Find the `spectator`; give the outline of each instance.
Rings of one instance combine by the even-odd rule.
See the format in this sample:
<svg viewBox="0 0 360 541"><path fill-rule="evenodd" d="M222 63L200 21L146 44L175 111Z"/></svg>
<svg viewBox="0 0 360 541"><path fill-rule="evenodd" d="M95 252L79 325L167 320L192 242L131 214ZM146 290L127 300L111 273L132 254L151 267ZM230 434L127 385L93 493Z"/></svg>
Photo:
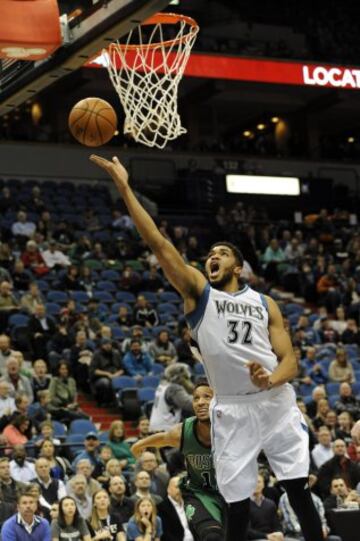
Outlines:
<svg viewBox="0 0 360 541"><path fill-rule="evenodd" d="M149 430L149 419L145 416L141 416L138 420L137 430L137 434L136 436L132 436L126 439L126 441L129 445L133 445L134 444L138 441L144 438L149 436L150 431Z"/></svg>
<svg viewBox="0 0 360 541"><path fill-rule="evenodd" d="M36 514L43 518L44 518L49 521L50 521L50 509L47 507L43 506L40 500L42 500L41 492L40 487L39 485L33 482L28 485L27 486L27 492L33 496L36 500L37 504L36 510Z"/></svg>
<svg viewBox="0 0 360 541"><path fill-rule="evenodd" d="M356 344L360 347L360 332L359 328L355 319L347 319L346 323L346 327L342 334L341 335L341 342L344 344Z"/></svg>
<svg viewBox="0 0 360 541"><path fill-rule="evenodd" d="M329 493L331 485L331 481L334 477L339 476L343 478L350 489L355 489L360 480L360 466L349 459L346 455L346 446L343 440L338 439L333 442L334 457L323 464L320 469L318 475L318 486L323 497L326 497Z"/></svg>
<svg viewBox="0 0 360 541"><path fill-rule="evenodd" d="M0 493L5 501L12 503L16 503L17 498L17 494L25 489L26 485L22 482L17 481L12 478L10 470L10 465L8 457L0 457Z"/></svg>
<svg viewBox="0 0 360 541"><path fill-rule="evenodd" d="M313 424L315 428L315 429L319 429L319 427L326 424L326 415L329 410L329 404L327 399L320 399L317 403L317 410L315 418L313 420Z"/></svg>
<svg viewBox="0 0 360 541"><path fill-rule="evenodd" d="M119 476L112 476L109 482L110 504L110 513L118 516L121 523L127 523L132 515L134 510L134 502L130 498L125 495L126 491L126 485L123 477Z"/></svg>
<svg viewBox="0 0 360 541"><path fill-rule="evenodd" d="M169 477L168 473L164 472L159 466L158 461L155 454L151 452L146 451L140 457L136 466L136 469L146 471L150 476L151 480L150 491L161 496L162 498L166 497L167 492L167 488Z"/></svg>
<svg viewBox="0 0 360 541"><path fill-rule="evenodd" d="M15 503L7 502L4 500L3 496L0 491L0 531L5 521L12 516L16 509L16 505Z"/></svg>
<svg viewBox="0 0 360 541"><path fill-rule="evenodd" d="M51 541L51 533L48 521L36 515L37 501L33 494L26 493L20 493L17 499L17 513L4 522L1 533L2 541Z"/></svg>
<svg viewBox="0 0 360 541"><path fill-rule="evenodd" d="M159 325L159 319L158 315L156 311L150 304L143 295L139 295L135 304L134 311L134 317L135 323L140 325L144 327L151 327Z"/></svg>
<svg viewBox="0 0 360 541"><path fill-rule="evenodd" d="M75 501L80 515L83 519L87 519L91 515L92 509L92 498L88 491L88 487L86 477L82 474L77 474L69 479L67 486L68 490L68 494L72 496Z"/></svg>
<svg viewBox="0 0 360 541"><path fill-rule="evenodd" d="M20 259L16 259L13 270L11 274L11 280L13 284L14 289L18 291L24 291L28 290L31 280L31 274L25 270L23 261ZM10 279L0 277L0 281L5 280L10 281Z"/></svg>
<svg viewBox="0 0 360 541"><path fill-rule="evenodd" d="M150 270L145 272L143 276L143 283L142 288L143 286L144 291L158 292L162 290L164 286L164 281L161 276L157 271L157 266L150 266Z"/></svg>
<svg viewBox="0 0 360 541"><path fill-rule="evenodd" d="M79 280L80 290L84 290L89 296L90 297L92 296L93 292L96 288L96 281L93 275L93 272L91 268L85 265L80 268L79 275Z"/></svg>
<svg viewBox="0 0 360 541"><path fill-rule="evenodd" d="M326 306L329 312L334 312L339 305L341 301L340 284L339 277L335 265L329 264L325 273L321 276L317 282L316 286L319 297L320 302Z"/></svg>
<svg viewBox="0 0 360 541"><path fill-rule="evenodd" d="M86 434L84 441L84 450L77 454L72 464L74 470L76 466L80 460L87 459L91 464L93 468L92 476L96 478L102 473L103 467L99 455L100 441L97 434L91 431Z"/></svg>
<svg viewBox="0 0 360 541"><path fill-rule="evenodd" d="M52 541L59 541L66 538L78 541L91 541L91 537L85 520L80 516L75 499L69 496L64 496L59 502L59 511L58 518L53 521L51 525L51 535Z"/></svg>
<svg viewBox="0 0 360 541"><path fill-rule="evenodd" d="M49 388L51 379L50 375L47 372L47 365L43 359L37 359L33 364L34 373L31 379L31 383L35 400L38 400L38 392L46 390Z"/></svg>
<svg viewBox="0 0 360 541"><path fill-rule="evenodd" d="M52 479L50 473L50 462L44 457L36 459L35 465L36 477L33 482L39 485L41 493L40 504L50 510L52 504L66 496L66 491L64 483L58 479Z"/></svg>
<svg viewBox="0 0 360 541"><path fill-rule="evenodd" d="M259 473L256 487L253 494L250 498L250 504L249 515L250 521L248 533L248 539L262 539L266 538L271 539L272 534L275 540L275 533L280 534L276 537L279 541L283 541L282 528L277 514L276 505L273 500L264 497L263 492L265 484L263 476Z"/></svg>
<svg viewBox="0 0 360 541"><path fill-rule="evenodd" d="M27 220L27 214L23 211L19 211L17 214L17 221L12 224L11 229L12 234L19 240L31 238L34 233L36 229L36 225L32 222Z"/></svg>
<svg viewBox="0 0 360 541"><path fill-rule="evenodd" d="M351 386L348 382L342 382L339 387L339 399L335 403L335 408L338 414L347 411L356 421L360 416L360 403L358 399L354 395Z"/></svg>
<svg viewBox="0 0 360 541"><path fill-rule="evenodd" d="M348 507L353 508L352 501L353 503L353 494L349 490L344 479L340 476L335 475L331 480L330 491L330 495L327 496L324 501L324 506L327 513L333 509L338 508L346 508Z"/></svg>
<svg viewBox="0 0 360 541"><path fill-rule="evenodd" d="M333 329L340 335L342 335L345 330L347 326L347 322L345 318L345 310L344 306L341 305L337 307L335 312L336 318L330 320L330 324Z"/></svg>
<svg viewBox="0 0 360 541"><path fill-rule="evenodd" d="M100 348L94 354L89 369L90 380L97 400L99 404L107 403L113 401L112 379L123 374L124 370L122 369L121 356L119 351L113 349L112 343L109 338L102 338Z"/></svg>
<svg viewBox="0 0 360 541"><path fill-rule="evenodd" d="M169 338L169 332L166 330L161 330L158 334L156 339L150 344L149 351L150 355L153 357L154 361L167 366L170 364L176 363L177 359L178 359L175 347Z"/></svg>
<svg viewBox="0 0 360 541"><path fill-rule="evenodd" d="M49 389L50 399L49 409L54 419L67 423L67 424L76 419L88 419L87 415L81 411L77 402L77 390L74 378L70 377L69 366L66 361L60 361L57 368L58 375L52 378Z"/></svg>
<svg viewBox="0 0 360 541"><path fill-rule="evenodd" d="M9 314L19 311L19 304L17 300L11 291L12 289L12 284L6 281L0 282L0 314L1 318L0 321L0 325L4 330L7 326Z"/></svg>
<svg viewBox="0 0 360 541"><path fill-rule="evenodd" d="M39 456L47 459L49 463L50 467L50 474L53 479L59 479L65 481L68 476L72 473L70 464L67 459L56 454L56 449L52 440L45 439L40 443Z"/></svg>
<svg viewBox="0 0 360 541"><path fill-rule="evenodd" d="M336 330L331 327L330 321L327 316L323 316L320 320L320 327L318 333L319 338L321 343L323 344L330 343L337 343L339 340L339 336Z"/></svg>
<svg viewBox="0 0 360 541"><path fill-rule="evenodd" d="M26 244L26 250L21 254L21 259L26 269L33 272L36 276L40 277L48 273L49 271L44 261L36 242L30 239Z"/></svg>
<svg viewBox="0 0 360 541"><path fill-rule="evenodd" d="M316 414L318 408L318 404L319 400L326 398L326 392L324 387L322 386L318 386L313 389L312 394L312 400L311 402L307 404L307 411L309 415L310 418L314 418Z"/></svg>
<svg viewBox="0 0 360 541"><path fill-rule="evenodd" d="M48 389L42 391L38 391L37 396L36 408L31 413L30 417L35 426L37 431L46 433L46 430L42 428L43 423L51 419L50 406L50 394Z"/></svg>
<svg viewBox="0 0 360 541"><path fill-rule="evenodd" d="M126 468L135 464L135 459L131 452L129 444L125 440L124 424L122 420L117 420L112 422L110 427L107 445L110 447L115 458L119 460L122 468Z"/></svg>
<svg viewBox="0 0 360 541"><path fill-rule="evenodd" d="M134 514L130 519L127 528L127 541L147 541L147 539L151 539L154 541L159 541L163 534L161 519L157 515L156 506L150 497L140 498L137 502L136 501Z"/></svg>
<svg viewBox="0 0 360 541"><path fill-rule="evenodd" d="M135 377L137 379L142 379L143 376L147 375L151 372L152 366L152 361L149 354L142 352L141 347L141 342L137 339L132 339L130 345L130 350L124 355L123 360L123 365L126 373L131 376Z"/></svg>
<svg viewBox="0 0 360 541"><path fill-rule="evenodd" d="M93 343L87 339L86 332L84 331L77 331L75 339L75 343L70 350L70 361L73 374L77 383L82 389L86 390L88 389L89 373L89 368L93 355Z"/></svg>
<svg viewBox="0 0 360 541"><path fill-rule="evenodd" d="M102 489L93 495L93 504L91 517L89 517L88 524L89 529L92 539L100 539L99 534L104 536L101 539L105 538L104 532L108 533L106 538L110 541L126 541L125 533L118 515L112 513L110 507L110 499L106 490Z"/></svg>
<svg viewBox="0 0 360 541"><path fill-rule="evenodd" d="M14 351L15 350L11 349L10 342L10 337L5 334L1 334L0 337L0 370L3 375L5 369L7 360L13 355Z"/></svg>
<svg viewBox="0 0 360 541"><path fill-rule="evenodd" d="M69 257L65 255L62 251L58 249L58 245L55 239L51 239L48 244L48 249L42 252L42 256L45 262L46 266L50 269L60 269L65 268L71 265Z"/></svg>
<svg viewBox="0 0 360 541"><path fill-rule="evenodd" d="M13 395L18 394L26 394L30 404L32 402L34 397L30 381L28 378L20 374L19 365L18 361L15 357L11 357L7 360L6 367L6 372L3 379L8 382L11 386L11 391Z"/></svg>
<svg viewBox="0 0 360 541"><path fill-rule="evenodd" d="M81 283L79 276L79 272L78 268L74 265L67 266L67 272L61 280L60 285L61 289L65 291L78 291L84 289Z"/></svg>
<svg viewBox="0 0 360 541"><path fill-rule="evenodd" d="M167 491L167 496L158 506L158 513L162 521L163 529L162 541L192 541L194 539L190 530L184 507L184 503L179 485L180 479L179 477L172 477L169 481Z"/></svg>
<svg viewBox="0 0 360 541"><path fill-rule="evenodd" d="M344 411L338 415L338 428L336 431L336 438L341 439L345 442L347 446L352 443L352 439L351 432L354 422L349 411Z"/></svg>
<svg viewBox="0 0 360 541"><path fill-rule="evenodd" d="M126 353L131 350L130 349L131 342L134 338L135 339L139 340L141 344L141 351L144 353L149 353L149 345L143 338L144 333L143 329L144 328L139 325L134 325L131 330L131 334L129 338L125 338L123 342L121 347L122 353Z"/></svg>
<svg viewBox="0 0 360 541"><path fill-rule="evenodd" d="M329 379L333 382L342 382L355 383L355 376L354 371L352 365L348 362L347 357L347 352L341 348L336 349L336 357L331 363L329 369Z"/></svg>
<svg viewBox="0 0 360 541"><path fill-rule="evenodd" d="M123 305L119 306L117 322L120 327L124 330L128 330L133 324L134 320L132 314L129 314L128 307Z"/></svg>
<svg viewBox="0 0 360 541"><path fill-rule="evenodd" d="M94 473L94 468L91 463L89 459L80 459L76 465L76 473L84 475L86 480L87 486L87 490L88 494L92 497L95 492L101 488L101 484L92 477L93 471Z"/></svg>
<svg viewBox="0 0 360 541"><path fill-rule="evenodd" d="M53 319L47 316L45 306L42 304L37 304L34 309L34 314L30 317L27 328L28 328L28 335L29 341L32 351L33 360L40 358L47 360L48 356L47 345L49 341L56 331L56 325Z"/></svg>
<svg viewBox="0 0 360 541"><path fill-rule="evenodd" d="M334 453L331 441L331 435L329 429L325 426L320 426L318 433L318 442L315 446L311 453L312 458L317 469L319 469L322 465L333 457Z"/></svg>
<svg viewBox="0 0 360 541"><path fill-rule="evenodd" d="M11 478L19 482L24 483L28 483L32 481L36 475L35 470L34 463L27 460L26 455L26 450L24 445L15 445L13 451L12 455L12 459L9 464Z"/></svg>
<svg viewBox="0 0 360 541"><path fill-rule="evenodd" d="M284 252L281 248L277 239L273 237L270 241L264 253L262 258L265 265L265 278L271 282L278 280L281 273L285 270L286 266L285 263L286 257Z"/></svg>
<svg viewBox="0 0 360 541"><path fill-rule="evenodd" d="M12 448L16 445L25 445L28 441L28 437L25 435L29 427L29 418L23 415L18 415L13 418L3 431L3 435L7 442L7 446ZM7 448L6 452L9 454L12 450Z"/></svg>
<svg viewBox="0 0 360 541"><path fill-rule="evenodd" d="M10 396L10 385L8 381L0 379L0 419L5 416L7 418L13 414L16 409L14 397Z"/></svg>
<svg viewBox="0 0 360 541"><path fill-rule="evenodd" d="M317 385L322 385L327 383L328 377L325 368L321 365L321 361L316 360L315 355L312 350L316 351L314 347L311 348L307 348L307 358L305 361L306 371L306 375L310 378L313 383ZM309 354L309 349L311 350Z"/></svg>
<svg viewBox="0 0 360 541"><path fill-rule="evenodd" d="M29 291L22 296L20 302L21 309L27 312L32 315L36 313L36 307L39 305L44 305L45 300L39 289L37 284L35 282L31 282L29 286Z"/></svg>
<svg viewBox="0 0 360 541"><path fill-rule="evenodd" d="M181 337L176 343L176 347L178 358L178 362L187 364L193 368L197 361L193 355L190 347L191 339L191 335L189 327L184 327L181 331Z"/></svg>
<svg viewBox="0 0 360 541"><path fill-rule="evenodd" d="M125 265L120 277L119 284L119 289L125 291L133 292L138 291L139 287L141 283L141 278L138 273L133 270L129 265Z"/></svg>
<svg viewBox="0 0 360 541"><path fill-rule="evenodd" d="M337 422L337 415L335 411L330 409L326 412L325 417L325 426L329 429L331 436L332 440L336 440Z"/></svg>
<svg viewBox="0 0 360 541"><path fill-rule="evenodd" d="M151 480L150 473L144 470L141 470L136 473L134 482L135 490L134 494L132 494L131 499L135 503L143 498L149 498L153 501L155 505L159 504L162 500L161 496L152 492L151 489Z"/></svg>
<svg viewBox="0 0 360 541"><path fill-rule="evenodd" d="M193 414L192 401L192 395L193 385L191 381L191 374L188 365L179 363L167 367L165 371L162 379L156 391L155 402L151 412L150 423L150 431L168 430L181 420L182 416L187 416Z"/></svg>

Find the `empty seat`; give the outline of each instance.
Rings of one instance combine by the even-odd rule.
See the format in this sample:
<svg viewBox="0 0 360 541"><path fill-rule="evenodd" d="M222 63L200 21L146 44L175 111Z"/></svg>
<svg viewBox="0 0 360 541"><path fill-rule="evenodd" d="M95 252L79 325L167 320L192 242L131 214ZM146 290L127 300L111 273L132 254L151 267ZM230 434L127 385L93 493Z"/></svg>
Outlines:
<svg viewBox="0 0 360 541"><path fill-rule="evenodd" d="M97 429L93 422L89 420L85 419L77 419L73 421L72 421L70 425L69 432L71 434L80 434L85 435L89 432L93 432L97 433Z"/></svg>
<svg viewBox="0 0 360 541"><path fill-rule="evenodd" d="M130 376L119 376L112 379L112 386L115 392L125 388L135 388L136 386L136 380Z"/></svg>

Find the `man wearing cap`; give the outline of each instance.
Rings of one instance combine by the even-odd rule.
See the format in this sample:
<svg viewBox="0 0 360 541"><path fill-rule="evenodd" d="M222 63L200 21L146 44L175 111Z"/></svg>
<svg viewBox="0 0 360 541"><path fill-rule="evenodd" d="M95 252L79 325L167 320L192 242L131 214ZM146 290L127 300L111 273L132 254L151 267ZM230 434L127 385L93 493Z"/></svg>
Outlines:
<svg viewBox="0 0 360 541"><path fill-rule="evenodd" d="M181 363L177 363L167 367L160 383L156 390L154 405L152 409L150 420L150 431L166 431L172 428L176 424L180 422L183 416L193 415L192 396L193 385L191 381L191 373L188 365Z"/></svg>
<svg viewBox="0 0 360 541"><path fill-rule="evenodd" d="M79 453L75 458L72 464L73 470L75 471L78 462L83 459L88 459L94 468L92 475L96 478L102 473L102 464L99 455L99 451L100 441L96 432L91 431L86 434L84 441L84 450Z"/></svg>
<svg viewBox="0 0 360 541"><path fill-rule="evenodd" d="M71 262L68 256L67 256L61 251L57 249L57 243L55 239L51 239L48 244L48 249L42 252L41 254L44 260L47 267L51 269L56 268L65 268L71 265Z"/></svg>
<svg viewBox="0 0 360 541"><path fill-rule="evenodd" d="M113 349L111 339L107 338L102 338L100 347L94 354L89 367L90 382L97 400L99 404L112 402L113 398L112 379L123 374L124 370L122 369L121 356L120 352Z"/></svg>

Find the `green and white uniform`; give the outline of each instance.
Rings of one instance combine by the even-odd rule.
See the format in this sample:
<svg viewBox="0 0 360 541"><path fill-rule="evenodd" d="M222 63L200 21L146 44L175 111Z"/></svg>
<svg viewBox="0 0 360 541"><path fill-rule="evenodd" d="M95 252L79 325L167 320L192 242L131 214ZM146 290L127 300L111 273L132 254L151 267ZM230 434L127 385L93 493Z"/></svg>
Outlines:
<svg viewBox="0 0 360 541"><path fill-rule="evenodd" d="M187 474L182 478L180 487L184 498L186 512L189 522L196 511L192 504L187 505L186 500L187 495L192 496L199 500L214 520L221 524L223 522L222 517L224 506L224 501L217 488L215 472L212 455L211 447L207 447L200 442L196 433L196 426L198 421L196 417L186 418L183 424L180 450L185 458Z"/></svg>

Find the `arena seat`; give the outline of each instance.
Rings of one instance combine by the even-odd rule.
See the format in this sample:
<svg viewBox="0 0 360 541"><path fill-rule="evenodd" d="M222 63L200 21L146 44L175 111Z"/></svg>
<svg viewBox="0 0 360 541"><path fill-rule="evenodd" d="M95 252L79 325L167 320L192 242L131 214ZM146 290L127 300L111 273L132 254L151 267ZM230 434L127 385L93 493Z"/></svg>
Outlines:
<svg viewBox="0 0 360 541"><path fill-rule="evenodd" d="M335 406L335 404L339 399L340 398L339 394L334 394L330 396L329 395L328 401L329 399L329 405L332 410Z"/></svg>
<svg viewBox="0 0 360 541"><path fill-rule="evenodd" d="M52 423L54 431L54 436L58 438L65 438L67 434L67 429L65 425L59 421L53 420Z"/></svg>
<svg viewBox="0 0 360 541"><path fill-rule="evenodd" d="M155 397L155 389L152 387L144 387L138 389L138 396L141 403L147 402L149 401L153 401Z"/></svg>
<svg viewBox="0 0 360 541"><path fill-rule="evenodd" d="M119 409L123 419L128 420L137 420L141 414L141 405L138 394L138 388L126 388L121 390L117 394L117 401Z"/></svg>
<svg viewBox="0 0 360 541"><path fill-rule="evenodd" d="M47 300L49 303L53 303L64 304L68 301L68 296L66 292L62 291L58 291L50 290L47 294Z"/></svg>
<svg viewBox="0 0 360 541"><path fill-rule="evenodd" d="M14 313L16 314L12 314L9 318L8 323L11 327L27 326L29 320L29 316L25 314L18 313Z"/></svg>
<svg viewBox="0 0 360 541"><path fill-rule="evenodd" d="M115 270L110 269L106 269L106 270L101 271L101 279L103 280L118 281L120 278L120 274Z"/></svg>
<svg viewBox="0 0 360 541"><path fill-rule="evenodd" d="M61 306L57 303L53 302L46 302L45 306L46 308L47 314L51 316L58 316L61 310Z"/></svg>
<svg viewBox="0 0 360 541"><path fill-rule="evenodd" d="M140 295L144 296L147 301L152 304L155 305L157 304L158 300L157 294L153 292L149 291L140 291L139 295Z"/></svg>
<svg viewBox="0 0 360 541"><path fill-rule="evenodd" d="M326 384L326 390L328 395L332 395L340 393L339 392L339 390L340 384L335 382L331 382Z"/></svg>
<svg viewBox="0 0 360 541"><path fill-rule="evenodd" d="M123 375L125 376L119 376L112 379L112 388L116 391L123 390L121 389L128 388L135 388L136 386L136 380L130 376Z"/></svg>
<svg viewBox="0 0 360 541"><path fill-rule="evenodd" d="M113 292L117 291L117 286L112 282L108 280L102 280L98 282L97 283L97 288L99 288L99 290L111 292Z"/></svg>
<svg viewBox="0 0 360 541"><path fill-rule="evenodd" d="M65 441L66 446L67 445L70 452L73 457L75 456L83 450L84 446L83 444L84 440L84 434L74 433L70 433L72 434L67 434Z"/></svg>
<svg viewBox="0 0 360 541"><path fill-rule="evenodd" d="M70 297L78 303L88 303L90 298L88 294L84 291L71 291L70 293Z"/></svg>
<svg viewBox="0 0 360 541"><path fill-rule="evenodd" d="M153 375L157 375L161 376L164 372L164 366L158 363L153 363L151 371Z"/></svg>
<svg viewBox="0 0 360 541"><path fill-rule="evenodd" d="M315 385L311 385L301 384L299 389L301 397L302 396L307 396L311 395L313 390L315 387Z"/></svg>
<svg viewBox="0 0 360 541"><path fill-rule="evenodd" d="M182 299L180 297L176 292L170 291L163 291L165 292L160 292L158 295L159 301L165 303L180 303Z"/></svg>
<svg viewBox="0 0 360 541"><path fill-rule="evenodd" d="M159 303L157 306L159 313L177 314L179 313L179 309L173 304L166 302L164 303Z"/></svg>
<svg viewBox="0 0 360 541"><path fill-rule="evenodd" d="M102 303L111 303L115 300L114 299L113 295L107 291L101 291L97 290L93 292L93 298L99 302Z"/></svg>
<svg viewBox="0 0 360 541"><path fill-rule="evenodd" d="M140 382L140 384L142 387L146 387L157 388L157 385L158 387L160 381L160 377L155 375L147 375L149 376L144 376Z"/></svg>
<svg viewBox="0 0 360 541"><path fill-rule="evenodd" d="M93 422L89 420L85 419L76 419L71 422L69 429L69 434L79 434L86 435L87 432L96 432L97 434L97 429Z"/></svg>
<svg viewBox="0 0 360 541"><path fill-rule="evenodd" d="M131 304L136 302L136 298L134 294L129 292L123 291L118 291L116 294L116 300L120 302L121 303L127 303Z"/></svg>

